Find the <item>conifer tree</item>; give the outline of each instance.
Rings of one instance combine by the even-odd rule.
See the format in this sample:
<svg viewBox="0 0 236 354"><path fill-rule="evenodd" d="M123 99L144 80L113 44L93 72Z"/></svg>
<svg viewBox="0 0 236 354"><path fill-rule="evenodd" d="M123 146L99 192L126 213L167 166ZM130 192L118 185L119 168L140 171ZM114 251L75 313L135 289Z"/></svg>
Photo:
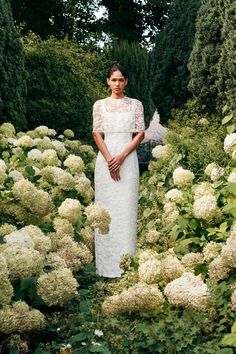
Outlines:
<svg viewBox="0 0 236 354"><path fill-rule="evenodd" d="M21 129L26 126L25 111L25 104L26 86L25 79L26 73L24 67L24 57L23 48L19 38L19 35L15 28L13 23L10 5L8 0L0 0L0 123L5 122L11 122L15 125L17 129Z"/></svg>
<svg viewBox="0 0 236 354"><path fill-rule="evenodd" d="M133 97L140 100L144 104L145 118L145 123L147 127L153 115L155 108L151 97L151 93L150 86L151 88L150 71L150 60L149 53L136 42L129 43L128 41L118 41L113 43L111 54L113 60L128 68L129 74L129 82L125 90L127 95L130 97Z"/></svg>
<svg viewBox="0 0 236 354"><path fill-rule="evenodd" d="M217 113L222 105L219 101L218 67L221 54L222 39L221 32L224 19L220 13L219 2L218 0L203 0L197 16L196 27L196 36L194 45L189 62L189 68L191 75L191 79L189 84L189 88L196 99L200 112Z"/></svg>
<svg viewBox="0 0 236 354"><path fill-rule="evenodd" d="M222 31L222 38L223 42L221 50L221 55L219 59L218 70L218 79L219 95L218 99L220 108L221 109L226 103L228 111L236 112L236 4L235 0L226 0L223 2L219 0L220 10L221 16L223 24Z"/></svg>
<svg viewBox="0 0 236 354"><path fill-rule="evenodd" d="M153 83L152 97L159 113L162 122L167 121L171 116L171 108L181 108L187 100L191 97L191 95L187 88L189 80L189 72L187 66L190 54L194 43L195 27L195 19L200 4L200 0L176 0L172 5L167 23L164 29L157 35L154 49L152 53L152 67Z"/></svg>

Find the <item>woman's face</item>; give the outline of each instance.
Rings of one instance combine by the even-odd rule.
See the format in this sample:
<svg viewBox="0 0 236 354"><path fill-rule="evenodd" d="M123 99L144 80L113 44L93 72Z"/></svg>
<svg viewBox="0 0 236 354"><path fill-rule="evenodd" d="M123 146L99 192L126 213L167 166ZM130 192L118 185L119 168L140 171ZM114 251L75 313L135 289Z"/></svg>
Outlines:
<svg viewBox="0 0 236 354"><path fill-rule="evenodd" d="M110 78L107 78L107 83L111 89L112 93L118 96L123 94L124 89L126 86L128 82L128 79L125 79L125 78L120 71L117 71L113 72Z"/></svg>

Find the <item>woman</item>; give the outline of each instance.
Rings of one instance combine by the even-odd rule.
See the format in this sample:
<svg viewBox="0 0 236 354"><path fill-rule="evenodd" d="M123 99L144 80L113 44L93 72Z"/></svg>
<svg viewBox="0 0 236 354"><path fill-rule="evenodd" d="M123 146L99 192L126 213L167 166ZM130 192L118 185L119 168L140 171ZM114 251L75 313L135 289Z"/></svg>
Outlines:
<svg viewBox="0 0 236 354"><path fill-rule="evenodd" d="M134 255L136 246L137 210L139 179L138 158L135 150L144 137L144 128L143 107L141 102L136 99L125 97L124 90L128 82L128 77L126 69L119 65L114 65L109 68L107 79L107 83L111 90L111 96L107 98L96 101L93 108L93 138L99 150L96 162L95 173L95 202L101 204L106 207L109 211L111 218L110 230L108 235L100 235L97 229L95 233L95 253L97 273L101 276L112 278L121 276L122 270L119 266L121 256L128 253Z"/></svg>

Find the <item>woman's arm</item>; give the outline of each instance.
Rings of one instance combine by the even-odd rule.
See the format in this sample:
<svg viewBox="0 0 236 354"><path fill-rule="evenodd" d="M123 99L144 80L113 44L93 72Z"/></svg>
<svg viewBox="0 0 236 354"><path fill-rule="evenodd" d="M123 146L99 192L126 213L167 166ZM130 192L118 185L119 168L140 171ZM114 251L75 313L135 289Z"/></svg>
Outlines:
<svg viewBox="0 0 236 354"><path fill-rule="evenodd" d="M145 137L145 133L143 131L141 132L136 133L133 139L124 149L121 153L108 160L108 165L110 173L111 172L118 170L127 156L133 151L134 151L144 138Z"/></svg>
<svg viewBox="0 0 236 354"><path fill-rule="evenodd" d="M99 150L102 154L105 160L109 163L112 159L112 157L105 143L103 138L103 134L100 132L93 132L93 138ZM111 172L110 168L109 171L112 178L113 179L116 181L120 180L120 178L119 169L115 170L113 169ZM108 164L108 169L109 167L109 165Z"/></svg>

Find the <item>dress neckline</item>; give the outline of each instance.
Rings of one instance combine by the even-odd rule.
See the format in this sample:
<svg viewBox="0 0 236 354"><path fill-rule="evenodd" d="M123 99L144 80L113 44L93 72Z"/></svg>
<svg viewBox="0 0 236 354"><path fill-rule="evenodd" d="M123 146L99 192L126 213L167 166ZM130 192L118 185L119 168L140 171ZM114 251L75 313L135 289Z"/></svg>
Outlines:
<svg viewBox="0 0 236 354"><path fill-rule="evenodd" d="M123 100L127 98L127 96L125 96L121 98L117 98L109 97L107 98L108 100L119 101Z"/></svg>

